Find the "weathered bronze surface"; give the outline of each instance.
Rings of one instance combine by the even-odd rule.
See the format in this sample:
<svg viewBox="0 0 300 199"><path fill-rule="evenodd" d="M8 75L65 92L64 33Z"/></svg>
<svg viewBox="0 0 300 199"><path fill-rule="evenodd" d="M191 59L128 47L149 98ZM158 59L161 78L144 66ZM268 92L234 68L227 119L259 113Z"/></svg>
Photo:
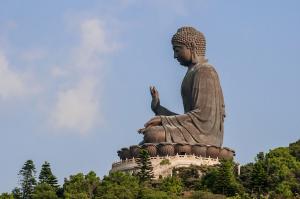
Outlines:
<svg viewBox="0 0 300 199"><path fill-rule="evenodd" d="M128 148L123 148L118 151L118 155L122 161L123 160L134 158L138 158L140 149L147 150L150 156L153 157L158 156L162 157L180 155L193 155L198 157L207 158L232 159L235 155L235 151L229 148L225 147L219 147L207 145L195 144L194 145L178 143L170 143L164 142L158 144L150 143L146 143L142 145L133 145Z"/></svg>
<svg viewBox="0 0 300 199"><path fill-rule="evenodd" d="M223 126L225 114L225 106L221 87L217 72L207 61L205 57L206 42L203 34L192 27L181 27L172 38L172 44L174 52L174 56L182 66L187 67L187 71L181 86L181 93L183 101L184 110L184 114L177 114L160 105L159 94L155 87L150 87L150 91L152 98L151 107L156 116L151 119L145 124L145 128L138 130L144 135L144 139L141 144L146 143L159 143L163 142L174 143L179 143L192 145L196 144L209 145L220 147L223 141Z"/></svg>

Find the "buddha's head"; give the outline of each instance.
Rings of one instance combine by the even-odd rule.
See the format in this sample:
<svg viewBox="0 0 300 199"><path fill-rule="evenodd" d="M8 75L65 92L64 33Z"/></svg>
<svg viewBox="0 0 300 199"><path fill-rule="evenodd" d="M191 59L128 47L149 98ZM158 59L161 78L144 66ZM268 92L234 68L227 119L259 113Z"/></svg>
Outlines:
<svg viewBox="0 0 300 199"><path fill-rule="evenodd" d="M174 58L176 58L180 64L186 66L190 66L196 64L205 59L206 42L205 38L203 34L192 27L182 27L177 30L177 32L173 35L172 40L171 40L174 52Z"/></svg>

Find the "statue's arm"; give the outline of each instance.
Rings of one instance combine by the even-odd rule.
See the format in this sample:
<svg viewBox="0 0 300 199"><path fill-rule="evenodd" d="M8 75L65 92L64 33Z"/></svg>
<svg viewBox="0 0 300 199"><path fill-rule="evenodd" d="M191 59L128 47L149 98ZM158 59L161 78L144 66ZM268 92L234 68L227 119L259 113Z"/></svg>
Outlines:
<svg viewBox="0 0 300 199"><path fill-rule="evenodd" d="M158 106L154 109L152 109L155 114L155 115L170 116L174 115L178 115L178 114L171 111L164 107L160 105Z"/></svg>
<svg viewBox="0 0 300 199"><path fill-rule="evenodd" d="M150 91L152 98L151 107L152 111L156 114L154 115L170 116L175 115L179 115L175 113L160 105L160 103L159 94L157 90L154 86L150 86Z"/></svg>

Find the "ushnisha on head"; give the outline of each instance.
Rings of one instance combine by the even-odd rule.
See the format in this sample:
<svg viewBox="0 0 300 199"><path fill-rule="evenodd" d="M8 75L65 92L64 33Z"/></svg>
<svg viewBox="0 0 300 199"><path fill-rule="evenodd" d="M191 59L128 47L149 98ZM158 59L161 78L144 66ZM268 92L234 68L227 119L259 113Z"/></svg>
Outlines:
<svg viewBox="0 0 300 199"><path fill-rule="evenodd" d="M205 57L206 45L206 41L204 35L204 34L192 27L182 27L177 30L177 31L173 36L171 41L173 45L177 43L183 44L184 45L189 49L195 52L198 56Z"/></svg>
<svg viewBox="0 0 300 199"><path fill-rule="evenodd" d="M190 68L201 63L204 63L208 61L205 58L206 43L204 35L202 33L191 27L181 27L183 28L179 28L175 35L173 36L171 40L174 52L174 57L181 65L186 66Z"/></svg>

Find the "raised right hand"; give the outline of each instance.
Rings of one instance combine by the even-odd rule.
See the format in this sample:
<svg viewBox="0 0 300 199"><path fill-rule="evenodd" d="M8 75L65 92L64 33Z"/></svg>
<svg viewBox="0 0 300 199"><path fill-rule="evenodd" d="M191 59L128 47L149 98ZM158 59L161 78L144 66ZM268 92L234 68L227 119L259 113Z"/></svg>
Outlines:
<svg viewBox="0 0 300 199"><path fill-rule="evenodd" d="M154 86L150 86L150 91L152 98L151 104L151 108L155 113L155 111L160 105L159 94L157 90Z"/></svg>

